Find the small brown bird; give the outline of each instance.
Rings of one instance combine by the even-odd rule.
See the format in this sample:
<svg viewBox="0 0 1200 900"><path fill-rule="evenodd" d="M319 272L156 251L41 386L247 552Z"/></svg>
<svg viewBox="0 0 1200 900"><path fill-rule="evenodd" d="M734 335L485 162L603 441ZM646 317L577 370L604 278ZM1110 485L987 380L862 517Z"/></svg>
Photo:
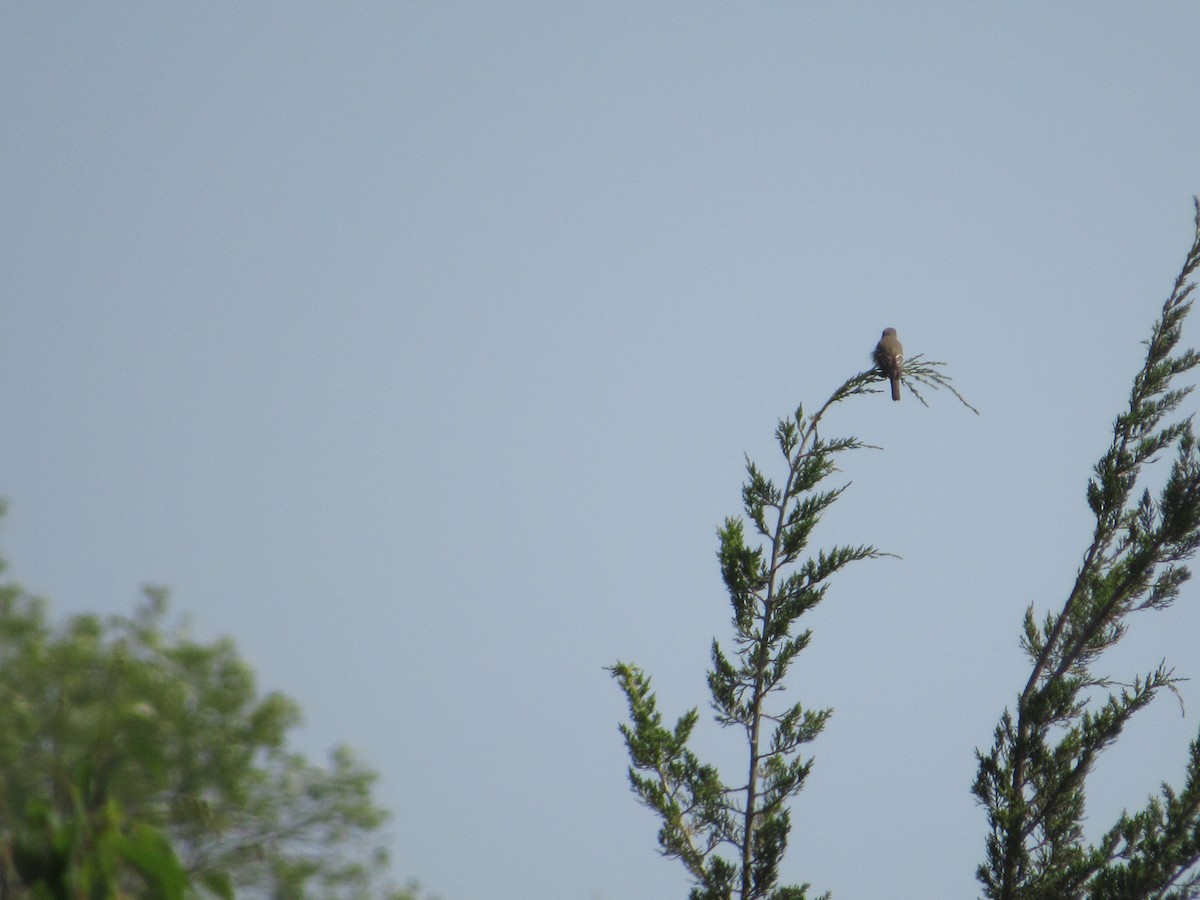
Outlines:
<svg viewBox="0 0 1200 900"><path fill-rule="evenodd" d="M900 382L903 372L903 348L897 336L896 328L885 328L872 356L881 373L890 380L892 401L897 401L901 400L900 389Z"/></svg>

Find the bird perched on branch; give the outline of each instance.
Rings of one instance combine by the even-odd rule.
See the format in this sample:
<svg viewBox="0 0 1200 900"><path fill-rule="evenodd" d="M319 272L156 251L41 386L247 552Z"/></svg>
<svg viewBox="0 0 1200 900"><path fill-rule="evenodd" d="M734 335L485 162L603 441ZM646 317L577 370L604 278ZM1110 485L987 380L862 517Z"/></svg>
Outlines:
<svg viewBox="0 0 1200 900"><path fill-rule="evenodd" d="M897 336L896 328L885 328L872 356L881 373L890 380L892 401L897 401L901 400L900 391L900 382L903 372L903 348Z"/></svg>

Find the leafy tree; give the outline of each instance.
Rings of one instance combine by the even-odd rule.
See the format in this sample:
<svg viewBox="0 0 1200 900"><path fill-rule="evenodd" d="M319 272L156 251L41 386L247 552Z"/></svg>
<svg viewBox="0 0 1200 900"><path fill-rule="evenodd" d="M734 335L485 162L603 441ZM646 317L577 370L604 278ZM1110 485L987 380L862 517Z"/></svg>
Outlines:
<svg viewBox="0 0 1200 900"><path fill-rule="evenodd" d="M152 900L184 900L190 888L189 879L166 837L157 829L143 823L127 824L118 803L111 799L90 817L83 808L82 792L73 784L70 794L73 809L70 819L61 819L54 808L43 802L34 802L10 842L14 873L36 900L125 900L134 896ZM0 897L7 898L9 892L6 881L0 881Z"/></svg>
<svg viewBox="0 0 1200 900"><path fill-rule="evenodd" d="M327 766L317 766L286 748L286 734L300 722L298 705L280 693L258 694L252 672L227 639L203 644L166 625L167 599L163 590L150 589L132 617L74 616L55 629L47 620L45 604L11 583L0 584L0 849L0 886L6 882L22 846L29 846L31 814L45 834L81 834L86 823L120 822L107 830L131 838L159 833L169 841L193 884L206 895L275 898L407 898L414 894L380 885L388 857L375 837L387 816L370 797L377 776L343 747L334 750ZM13 900L36 896L10 883Z"/></svg>
<svg viewBox="0 0 1200 900"><path fill-rule="evenodd" d="M799 701L779 710L771 705L797 655L811 642L811 630L798 630L798 619L824 599L832 576L851 563L884 555L871 545L840 546L803 558L815 525L846 488L820 489L821 483L836 471L838 454L868 446L855 437L823 439L818 428L832 405L879 389L875 385L887 377L877 368L851 376L811 417L801 409L777 425L775 436L784 460L780 485L749 460L742 495L745 518L728 518L718 531L720 568L732 608L733 657L714 639L710 649L712 666L707 679L717 723L740 731L746 747L745 779L729 785L713 765L704 764L688 744L700 715L693 707L671 727L664 725L649 678L638 666L618 661L610 670L628 699L630 722L620 727L630 756L629 778L633 792L663 820L658 836L662 854L680 859L695 883L691 900L755 899L805 900L810 885L777 886L790 828L789 801L802 789L814 761L802 752L824 729L833 710L807 707ZM970 408L933 362L916 357L904 365L904 381L924 404L917 385L949 389ZM755 544L748 541L746 521L757 535Z"/></svg>
<svg viewBox="0 0 1200 900"><path fill-rule="evenodd" d="M1191 746L1181 791L1166 786L1139 813L1126 813L1093 845L1084 840L1085 785L1099 754L1116 740L1131 716L1180 680L1165 663L1122 683L1094 670L1102 654L1124 636L1132 613L1170 607L1190 573L1185 563L1200 546L1200 463L1190 417L1172 417L1192 387L1175 387L1175 379L1200 364L1196 351L1177 349L1200 262L1200 203L1197 199L1195 241L1148 340L1145 362L1133 381L1128 407L1114 422L1112 443L1095 467L1085 496L1096 521L1091 541L1061 609L1038 621L1032 604L1025 613L1022 645L1033 667L1012 711L1003 711L990 751L977 753L979 765L973 793L986 810L989 824L985 862L977 871L987 897L996 900L1133 900L1139 898L1200 898L1200 736ZM1167 450L1175 457L1156 495L1144 484L1153 473L1146 468Z"/></svg>

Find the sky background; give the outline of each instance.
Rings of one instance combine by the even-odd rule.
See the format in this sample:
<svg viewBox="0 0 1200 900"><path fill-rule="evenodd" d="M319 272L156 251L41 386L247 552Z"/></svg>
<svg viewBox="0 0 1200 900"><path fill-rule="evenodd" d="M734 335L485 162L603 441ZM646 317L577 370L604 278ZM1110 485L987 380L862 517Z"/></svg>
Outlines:
<svg viewBox="0 0 1200 900"><path fill-rule="evenodd" d="M654 900L687 895L683 867L657 855L657 821L626 789L623 697L603 667L621 658L649 671L669 719L705 701L709 640L730 634L714 529L739 508L745 453L778 474L772 430L800 401L812 408L864 367L882 328L895 325L908 353L942 360L980 417L943 393L895 404L876 394L836 408L826 428L883 447L843 459L845 494L815 534L814 547L864 541L901 556L848 569L809 618L815 641L794 666L788 698L836 708L797 802L784 876L846 899L975 897L986 822L970 794L975 756L1029 672L1016 643L1024 607L1057 608L1091 535L1083 491L1192 236L1192 195L1200 191L1200 4L1030 3L225 3L5 3L0 10L0 494L10 503L0 540L12 577L51 600L54 614L131 612L145 583L166 585L198 637L232 636L266 688L288 692L307 712L296 746L317 759L344 741L379 770L397 881L414 876L446 900ZM1179 782L1200 704L1194 681L1143 714L1097 770L1088 823L1098 832L1166 780ZM1106 669L1125 680L1166 660L1199 678L1200 584L1167 613L1140 617ZM697 733L700 753L740 774L739 738L706 722Z"/></svg>

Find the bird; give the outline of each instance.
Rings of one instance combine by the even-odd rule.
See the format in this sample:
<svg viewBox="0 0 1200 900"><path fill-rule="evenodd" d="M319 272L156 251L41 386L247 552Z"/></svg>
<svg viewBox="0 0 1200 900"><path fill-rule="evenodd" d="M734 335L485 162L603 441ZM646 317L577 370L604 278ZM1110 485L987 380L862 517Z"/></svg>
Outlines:
<svg viewBox="0 0 1200 900"><path fill-rule="evenodd" d="M874 351L873 356L875 362L882 374L890 380L892 401L897 401L901 400L900 389L900 382L903 372L903 347L897 336L896 328L888 327L883 330L882 335Z"/></svg>

